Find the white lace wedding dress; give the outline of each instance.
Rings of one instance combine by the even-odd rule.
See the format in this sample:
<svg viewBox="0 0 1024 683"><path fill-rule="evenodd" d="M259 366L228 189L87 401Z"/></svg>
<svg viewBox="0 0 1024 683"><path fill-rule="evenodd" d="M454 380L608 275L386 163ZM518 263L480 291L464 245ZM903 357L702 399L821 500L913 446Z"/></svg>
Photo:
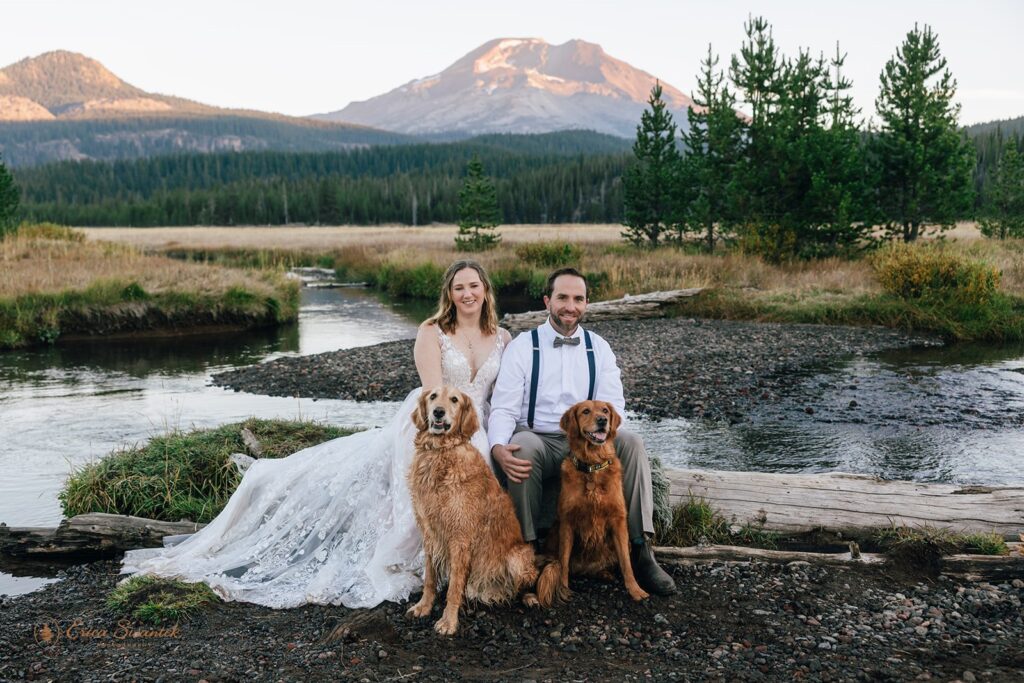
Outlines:
<svg viewBox="0 0 1024 683"><path fill-rule="evenodd" d="M405 477L413 454L414 427L410 419L421 390L410 392L389 425L335 439L279 459L261 459L252 464L221 513L202 530L169 547L127 551L121 573L139 573L204 582L225 599L255 603L274 608L288 608L308 603L371 607L385 600L403 601L422 586L423 553ZM499 333L490 356L472 378L470 363L446 335L440 334L443 383L457 387L472 397L484 426L489 412L489 401L504 344ZM483 428L471 439L490 464L489 448Z"/></svg>

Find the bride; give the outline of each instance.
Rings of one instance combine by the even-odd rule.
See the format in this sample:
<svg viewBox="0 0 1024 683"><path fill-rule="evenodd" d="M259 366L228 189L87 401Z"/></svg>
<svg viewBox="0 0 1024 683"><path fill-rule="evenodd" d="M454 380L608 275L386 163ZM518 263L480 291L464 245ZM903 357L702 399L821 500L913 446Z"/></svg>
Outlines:
<svg viewBox="0 0 1024 683"><path fill-rule="evenodd" d="M388 426L360 432L311 447L280 459L259 459L252 464L220 514L204 528L171 547L127 551L121 573L140 573L206 583L223 598L285 609L307 603L370 607L385 600L402 601L422 586L423 553L406 483L406 472L412 456L415 430L410 418L421 390L411 391ZM490 395L509 333L498 327L493 289L485 270L475 261L459 260L445 272L437 313L420 325L413 351L422 386L453 385L470 395L480 413L480 425L486 425ZM489 449L484 428L471 438L490 466Z"/></svg>

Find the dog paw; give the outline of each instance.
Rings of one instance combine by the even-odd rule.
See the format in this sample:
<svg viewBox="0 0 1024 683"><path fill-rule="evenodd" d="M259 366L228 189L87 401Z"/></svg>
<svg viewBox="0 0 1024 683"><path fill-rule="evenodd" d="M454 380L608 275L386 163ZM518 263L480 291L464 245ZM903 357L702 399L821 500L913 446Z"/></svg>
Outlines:
<svg viewBox="0 0 1024 683"><path fill-rule="evenodd" d="M410 617L421 618L429 616L432 608L432 605L420 602L406 610L406 615Z"/></svg>
<svg viewBox="0 0 1024 683"><path fill-rule="evenodd" d="M449 636L454 635L458 627L458 618L449 618L448 616L444 616L435 623L434 630L441 635Z"/></svg>
<svg viewBox="0 0 1024 683"><path fill-rule="evenodd" d="M522 598L522 601L525 606L532 608L536 608L541 606L538 598L535 593L525 593Z"/></svg>
<svg viewBox="0 0 1024 683"><path fill-rule="evenodd" d="M559 586L557 593L557 597L559 601L566 602L570 601L573 595L572 589L564 586Z"/></svg>
<svg viewBox="0 0 1024 683"><path fill-rule="evenodd" d="M650 597L648 593L639 587L634 590L629 590L630 597L635 601L641 601L646 599Z"/></svg>

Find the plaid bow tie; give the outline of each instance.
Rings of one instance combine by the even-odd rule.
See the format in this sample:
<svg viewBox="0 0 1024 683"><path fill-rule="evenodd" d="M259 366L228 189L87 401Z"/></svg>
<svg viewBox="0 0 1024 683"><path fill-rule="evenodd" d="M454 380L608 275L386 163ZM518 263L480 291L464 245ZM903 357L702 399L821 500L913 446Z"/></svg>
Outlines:
<svg viewBox="0 0 1024 683"><path fill-rule="evenodd" d="M554 347L557 348L564 345L574 346L578 346L580 342L580 337L562 337L556 336L554 339Z"/></svg>

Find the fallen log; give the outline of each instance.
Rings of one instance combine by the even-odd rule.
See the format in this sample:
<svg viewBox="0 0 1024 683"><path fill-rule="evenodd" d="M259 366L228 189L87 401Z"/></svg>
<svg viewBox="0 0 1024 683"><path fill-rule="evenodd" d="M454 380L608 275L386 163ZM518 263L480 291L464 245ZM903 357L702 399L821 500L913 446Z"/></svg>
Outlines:
<svg viewBox="0 0 1024 683"><path fill-rule="evenodd" d="M778 533L787 546L796 543L817 549L846 544L850 540L871 541L878 530L894 526L944 528L957 533L995 532L1007 540L1018 540L1024 531L1024 487L984 487L883 480L867 476L847 474L802 475L667 469L672 505L695 499L704 500L729 522L741 526L747 524ZM63 520L58 528L12 528L0 523L0 554L15 557L58 557L84 555L112 555L131 548L160 546L162 536L192 533L203 525L190 522L165 522L135 517L94 513ZM965 574L973 571L971 564L961 566Z"/></svg>
<svg viewBox="0 0 1024 683"><path fill-rule="evenodd" d="M631 319L665 317L671 305L689 297L697 296L704 288L692 288L635 295L627 295L620 299L590 303L587 308L586 321ZM545 321L548 314L546 310L511 314L506 314L501 320L501 325L514 333L537 327Z"/></svg>
<svg viewBox="0 0 1024 683"><path fill-rule="evenodd" d="M102 513L89 513L62 520L57 528L29 527L10 527L0 522L0 555L24 559L62 558L85 557L91 558L112 556L129 549L161 546L164 536L193 533L204 525L187 521L169 522L131 516Z"/></svg>
<svg viewBox="0 0 1024 683"><path fill-rule="evenodd" d="M665 469L670 485L670 502L674 505L693 499L703 500L730 522L757 526L792 538L813 537L819 542L829 536L833 542L868 539L876 530L895 526L944 528L956 533L997 533L1006 540L1017 540L1024 531L1024 487L963 486L952 484L934 484L880 479L876 477L842 473L801 475L707 470L683 470Z"/></svg>
<svg viewBox="0 0 1024 683"><path fill-rule="evenodd" d="M884 554L870 553L823 553L775 550L723 545L710 545L690 547L654 547L655 555L666 564L689 565L712 562L732 562L741 563L754 561L785 564L796 562L820 566L881 566L895 563L894 559ZM1008 543L1010 555L992 555L958 554L938 558L937 569L940 574L973 581L1007 581L1024 576L1024 556L1021 543Z"/></svg>

